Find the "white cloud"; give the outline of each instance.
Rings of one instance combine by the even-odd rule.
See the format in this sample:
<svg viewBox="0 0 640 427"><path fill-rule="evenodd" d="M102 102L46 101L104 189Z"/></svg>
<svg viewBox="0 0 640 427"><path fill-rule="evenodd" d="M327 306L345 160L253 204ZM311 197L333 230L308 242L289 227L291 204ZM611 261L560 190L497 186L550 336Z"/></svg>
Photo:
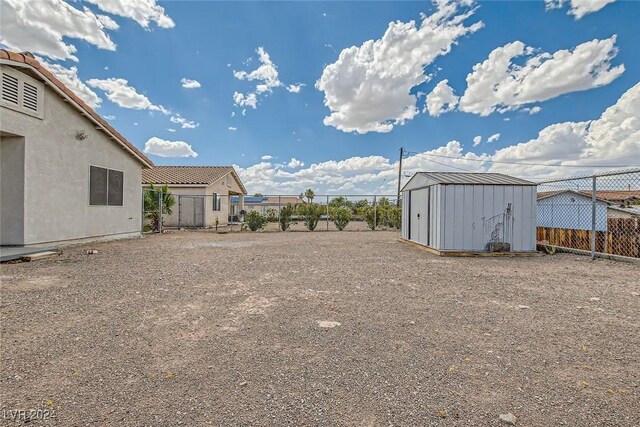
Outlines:
<svg viewBox="0 0 640 427"><path fill-rule="evenodd" d="M306 85L302 83L297 83L299 84L291 84L287 86L287 91L291 92L292 93L300 93L302 87L306 86Z"/></svg>
<svg viewBox="0 0 640 427"><path fill-rule="evenodd" d="M259 47L256 51L260 64L255 70L249 72L245 71L234 71L233 74L237 80L256 81L255 90L244 93L235 91L233 96L234 104L238 107L250 107L256 110L260 95L272 93L274 88L285 86L288 91L294 93L299 93L304 84L300 83L287 85L280 81L279 74L276 66L271 59L270 56L263 47ZM252 61L252 57L243 62L246 66ZM247 110L243 110L244 116Z"/></svg>
<svg viewBox="0 0 640 427"><path fill-rule="evenodd" d="M381 39L365 41L361 46L343 49L337 61L326 66L321 77L316 83L316 88L324 92L324 103L332 113L324 119L324 124L346 132L387 132L418 115L416 96L410 93L412 88L431 79L424 72L425 67L433 63L437 57L448 54L459 38L482 28L483 24L479 22L467 27L463 22L474 14L474 9L469 8L471 1L462 2L442 0L435 2L436 10L429 16L423 14L421 23L396 21L390 23Z"/></svg>
<svg viewBox="0 0 640 427"><path fill-rule="evenodd" d="M182 78L181 80L182 86L183 88L192 89L196 88L200 88L201 86L200 82L186 78Z"/></svg>
<svg viewBox="0 0 640 427"><path fill-rule="evenodd" d="M116 45L107 34L107 30L113 30L118 28L117 24L108 17L94 14L91 10L85 7L81 10L61 0L40 0L34 1L12 0L2 0L0 4L0 11L2 30L0 37L0 43L11 49L21 51L28 51L55 59L64 60L68 59L79 61L75 55L77 48L67 40L75 39L84 41L101 49L116 51Z"/></svg>
<svg viewBox="0 0 640 427"><path fill-rule="evenodd" d="M144 28L148 29L151 22L155 22L159 28L172 28L176 25L173 20L165 14L164 8L156 3L156 0L85 0L96 5L102 10L106 12L134 20Z"/></svg>
<svg viewBox="0 0 640 427"><path fill-rule="evenodd" d="M176 132L176 129L170 128L169 128L166 130L173 133Z"/></svg>
<svg viewBox="0 0 640 427"><path fill-rule="evenodd" d="M187 119L178 114L170 116L170 120L171 122L176 124L180 124L182 129L193 129L199 126L199 123L194 122Z"/></svg>
<svg viewBox="0 0 640 427"><path fill-rule="evenodd" d="M427 95L426 100L425 108L431 116L435 116L436 117L443 113L455 110L458 103L459 97L455 95L453 89L448 84L448 80L445 79L437 84L432 91L432 92Z"/></svg>
<svg viewBox="0 0 640 427"><path fill-rule="evenodd" d="M235 127L230 127L232 126L228 127L229 132L230 131L234 131L233 132L237 131L237 128Z"/></svg>
<svg viewBox="0 0 640 427"><path fill-rule="evenodd" d="M270 160L274 158L272 155L263 155L261 158L261 160L266 161L266 160Z"/></svg>
<svg viewBox="0 0 640 427"><path fill-rule="evenodd" d="M99 108L102 100L98 95L79 78L77 67L73 66L69 68L65 68L59 64L47 62L40 58L38 58L39 62L55 75L62 83L70 89L88 105L92 108L95 109Z"/></svg>
<svg viewBox="0 0 640 427"><path fill-rule="evenodd" d="M234 97L234 103L238 106L243 106L241 107L249 106L256 110L257 107L257 97L256 93L251 93L247 95L243 94L239 92L234 92L233 99ZM243 110L242 114L245 115L245 110Z"/></svg>
<svg viewBox="0 0 640 427"><path fill-rule="evenodd" d="M156 137L152 137L145 143L144 152L147 154L151 154L162 157L197 157L198 155L192 148L190 145L183 141L172 141L166 140Z"/></svg>
<svg viewBox="0 0 640 427"><path fill-rule="evenodd" d="M521 109L520 111L528 113L529 115L533 115L538 113L542 110L541 107L537 106L533 106L535 107L526 107Z"/></svg>
<svg viewBox="0 0 640 427"><path fill-rule="evenodd" d="M137 92L135 88L129 86L128 81L121 78L110 78L106 79L91 79L86 82L90 86L102 90L106 93L108 99L112 102L123 108L142 110L161 111L164 115L170 112L161 105L155 105L144 95Z"/></svg>
<svg viewBox="0 0 640 427"><path fill-rule="evenodd" d="M290 168L304 167L304 162L301 161L295 158L291 158L287 165Z"/></svg>
<svg viewBox="0 0 640 427"><path fill-rule="evenodd" d="M473 138L473 145L474 147L479 145L482 141L482 136L478 135Z"/></svg>
<svg viewBox="0 0 640 427"><path fill-rule="evenodd" d="M522 163L538 163L546 165L593 165L640 164L640 83L624 93L614 106L608 108L598 119L590 121L557 123L543 128L535 139L480 155L464 151L459 141L450 141L445 145L403 159L403 170L409 174L419 171L454 171L461 169L472 172L499 172L536 180L568 175L594 172L592 168L572 169L549 166L513 165L487 162L491 160ZM320 162L298 170L289 172L268 161L237 169L245 185L253 191L268 194L298 194L311 186L318 193L331 193L370 194L380 186L378 194L394 194L396 190L398 162L381 156L366 156ZM457 158L428 157L428 155L448 156Z"/></svg>
<svg viewBox="0 0 640 427"><path fill-rule="evenodd" d="M568 93L587 90L609 84L624 72L624 65L612 66L611 61L617 55L616 35L608 39L588 41L570 50L560 50L552 54L546 53L533 53L537 51L519 41L513 42L493 50L487 60L474 66L472 71L467 77L467 88L459 103L459 110L486 116L496 111L503 112L516 109L526 104L543 101ZM528 58L523 65L519 65L512 60L523 57Z"/></svg>
<svg viewBox="0 0 640 427"><path fill-rule="evenodd" d="M487 138L487 143L491 143L496 141L500 138L501 134L499 133L495 133Z"/></svg>
<svg viewBox="0 0 640 427"><path fill-rule="evenodd" d="M567 2L570 6L568 13L574 15L577 20L590 13L597 12L608 4L612 3L617 0L545 0L546 5L548 10L553 9L562 8Z"/></svg>
<svg viewBox="0 0 640 427"><path fill-rule="evenodd" d="M106 116L102 116L107 120L110 120L111 121L116 119L116 117L112 115L104 115Z"/></svg>

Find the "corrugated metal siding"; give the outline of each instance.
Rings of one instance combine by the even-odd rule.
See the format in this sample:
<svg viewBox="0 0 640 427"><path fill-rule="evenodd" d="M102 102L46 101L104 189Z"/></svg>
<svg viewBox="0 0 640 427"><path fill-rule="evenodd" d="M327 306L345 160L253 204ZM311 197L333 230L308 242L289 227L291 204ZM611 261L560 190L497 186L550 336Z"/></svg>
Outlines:
<svg viewBox="0 0 640 427"><path fill-rule="evenodd" d="M409 239L408 223L408 219L410 214L409 209L410 200L409 192L404 192L402 199L402 218L401 235L403 239Z"/></svg>
<svg viewBox="0 0 640 427"><path fill-rule="evenodd" d="M477 185L446 185L441 186L443 193L444 240L436 248L441 250L482 251L486 250L487 245L493 238L498 241L505 241L511 244L513 251L535 251L535 214L533 203L535 199L535 187L531 186ZM506 214L509 204L511 204L510 214Z"/></svg>

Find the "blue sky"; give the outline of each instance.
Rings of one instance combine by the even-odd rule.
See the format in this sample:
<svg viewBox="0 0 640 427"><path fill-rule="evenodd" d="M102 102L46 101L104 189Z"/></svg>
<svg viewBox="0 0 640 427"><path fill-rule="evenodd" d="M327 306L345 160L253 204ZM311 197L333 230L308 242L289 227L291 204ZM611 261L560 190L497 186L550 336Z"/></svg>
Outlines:
<svg viewBox="0 0 640 427"><path fill-rule="evenodd" d="M120 10L103 0L67 3L66 13L85 13L74 35L52 15L37 22L48 34L20 24L34 21L34 8L59 6L64 0L44 0L35 6L19 0L3 1L1 43L11 49L32 51L77 92L93 101L99 112L158 165L236 165L250 192L296 192L304 186L342 193L393 190L398 149L402 146L416 154L405 161L408 171L436 169L441 170L498 171L535 178L581 174L599 170L592 166L640 166L640 92L639 1L614 1L603 6L572 1L490 1L456 3L417 1L400 2L222 1L177 1L153 3L153 9L130 8L130 0L117 0ZM58 36L76 52L61 54L45 38ZM428 94L453 102L424 109ZM548 165L534 168L500 164L491 161L532 162ZM382 51L368 58L362 45L371 39ZM256 108L238 101L233 94L256 95ZM509 69L500 69L498 55L506 50L510 45ZM473 76L478 84L472 88L466 79L485 61L488 71ZM251 73L261 65L259 47L270 57L263 72ZM415 23L414 28L389 29L391 22ZM340 60L340 52L351 47L360 54ZM198 81L199 88L184 88L182 78ZM442 13L443 19L427 25L422 19ZM517 41L522 42L523 55L513 55ZM495 102L485 101L493 83ZM290 85L301 85L299 93L289 92ZM615 112L605 115L605 109L617 105ZM111 42L95 37L101 31ZM438 55L438 42L446 52ZM549 57L565 49L568 54ZM474 147L474 136L482 139Z"/></svg>

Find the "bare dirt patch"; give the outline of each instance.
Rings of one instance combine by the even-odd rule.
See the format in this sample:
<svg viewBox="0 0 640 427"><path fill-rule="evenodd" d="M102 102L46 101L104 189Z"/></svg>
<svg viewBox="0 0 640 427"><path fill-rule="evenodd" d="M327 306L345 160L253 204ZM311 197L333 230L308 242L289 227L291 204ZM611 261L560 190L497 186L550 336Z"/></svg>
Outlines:
<svg viewBox="0 0 640 427"><path fill-rule="evenodd" d="M426 425L499 426L499 414L514 414L518 426L640 426L640 266L563 254L532 258L440 258L403 244L394 232L238 233L186 232L68 248L61 257L36 262L1 266L1 319L0 409L55 407L57 418L47 425L346 425ZM98 249L97 255L85 255L88 247Z"/></svg>

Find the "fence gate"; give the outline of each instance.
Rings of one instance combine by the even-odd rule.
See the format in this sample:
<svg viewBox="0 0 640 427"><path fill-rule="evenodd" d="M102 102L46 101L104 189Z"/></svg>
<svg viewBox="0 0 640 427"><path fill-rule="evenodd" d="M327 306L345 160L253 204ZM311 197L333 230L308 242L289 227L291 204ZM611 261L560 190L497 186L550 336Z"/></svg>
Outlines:
<svg viewBox="0 0 640 427"><path fill-rule="evenodd" d="M178 227L205 227L205 212L204 208L205 204L205 196L200 196L178 195L178 208L179 213L178 218Z"/></svg>

